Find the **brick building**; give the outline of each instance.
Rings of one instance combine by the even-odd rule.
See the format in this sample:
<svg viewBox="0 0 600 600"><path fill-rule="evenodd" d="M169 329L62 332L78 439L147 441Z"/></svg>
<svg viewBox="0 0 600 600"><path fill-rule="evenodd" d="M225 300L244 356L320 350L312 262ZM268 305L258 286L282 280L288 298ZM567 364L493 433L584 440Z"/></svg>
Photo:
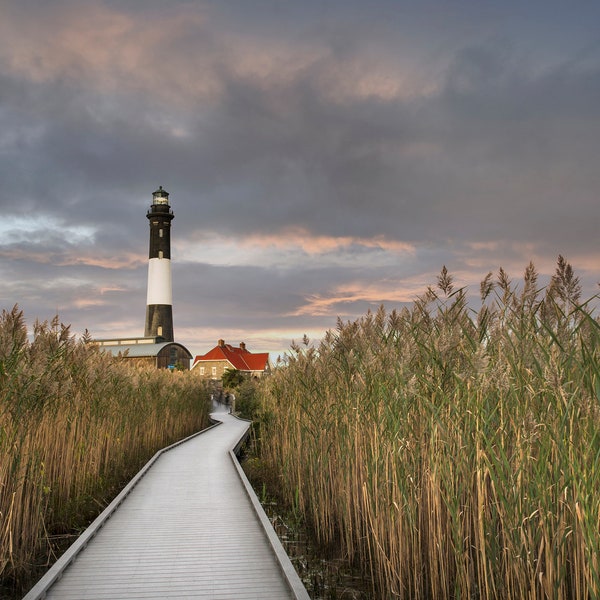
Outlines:
<svg viewBox="0 0 600 600"><path fill-rule="evenodd" d="M215 380L220 380L227 369L235 369L251 377L261 377L270 372L269 353L250 353L243 342L237 347L225 343L224 339L220 339L215 347L206 354L196 356L192 365L191 370L195 371L200 377Z"/></svg>

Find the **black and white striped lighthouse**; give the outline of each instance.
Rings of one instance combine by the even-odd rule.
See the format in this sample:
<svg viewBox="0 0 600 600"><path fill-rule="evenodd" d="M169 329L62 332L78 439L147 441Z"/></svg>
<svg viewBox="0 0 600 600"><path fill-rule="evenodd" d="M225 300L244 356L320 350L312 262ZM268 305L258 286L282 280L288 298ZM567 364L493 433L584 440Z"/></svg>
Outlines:
<svg viewBox="0 0 600 600"><path fill-rule="evenodd" d="M152 204L147 213L150 229L147 301L145 332L145 337L151 337L162 336L166 342L173 342L172 285L170 243L170 236L171 222L174 216L169 204L169 193L160 186L153 194Z"/></svg>

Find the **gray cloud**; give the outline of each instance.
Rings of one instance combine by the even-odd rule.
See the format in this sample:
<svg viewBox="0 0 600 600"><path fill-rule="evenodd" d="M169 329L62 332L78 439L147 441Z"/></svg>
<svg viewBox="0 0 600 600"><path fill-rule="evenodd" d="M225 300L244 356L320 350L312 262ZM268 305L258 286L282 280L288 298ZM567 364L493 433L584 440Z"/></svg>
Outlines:
<svg viewBox="0 0 600 600"><path fill-rule="evenodd" d="M131 335L142 329L145 299L146 209L159 183L169 190L176 217L172 229L179 253L174 258L175 327L201 337L201 330L226 329L265 340L265 336L333 327L336 314L358 315L381 300L399 301L402 286L410 293L446 264L474 282L501 265L521 269L534 258L548 275L559 252L580 269L591 294L598 276L599 174L600 55L597 34L587 27L585 15L566 15L559 45L550 43L553 20L528 10L517 19L515 5L475 10L472 3L460 1L450 15L441 3L397 13L397 3L380 2L380 11L367 11L362 3L346 3L335 11L313 3L179 3L166 12L161 2L27 3L9 2L0 50L0 204L6 222L36 216L46 228L0 229L0 275L6 283L0 297L4 307L19 301L30 313L49 315L58 307L75 327ZM260 237L278 236L280 244L259 253L261 264L235 262ZM224 240L238 240L241 250L213 261ZM291 227L318 248L312 254L289 237ZM210 257L202 257L202 245L216 234ZM391 249L392 242L412 245L411 255ZM387 243L379 251L363 242L376 237ZM323 313L309 311L322 299ZM434 5L445 17L430 18ZM349 238L342 246L331 240Z"/></svg>

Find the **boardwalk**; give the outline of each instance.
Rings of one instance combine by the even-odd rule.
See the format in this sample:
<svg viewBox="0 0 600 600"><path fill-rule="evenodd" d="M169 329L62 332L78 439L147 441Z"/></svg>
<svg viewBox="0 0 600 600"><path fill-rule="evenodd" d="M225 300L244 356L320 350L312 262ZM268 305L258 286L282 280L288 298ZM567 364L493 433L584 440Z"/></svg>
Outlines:
<svg viewBox="0 0 600 600"><path fill-rule="evenodd" d="M60 562L26 595L26 600L38 598L59 599L165 599L169 598L260 599L309 598L262 511L256 512L257 499L248 494L239 468L229 452L245 434L249 424L224 413L214 413L221 424L161 454L94 536L89 530L80 537L79 546L87 545L48 589L48 585L62 569Z"/></svg>

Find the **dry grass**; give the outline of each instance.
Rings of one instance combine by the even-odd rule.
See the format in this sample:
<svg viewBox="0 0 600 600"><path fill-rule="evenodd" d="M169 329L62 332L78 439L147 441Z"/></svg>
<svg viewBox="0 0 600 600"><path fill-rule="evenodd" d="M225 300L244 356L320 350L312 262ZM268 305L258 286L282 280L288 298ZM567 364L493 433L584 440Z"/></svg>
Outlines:
<svg viewBox="0 0 600 600"><path fill-rule="evenodd" d="M382 597L425 598L594 598L600 596L600 411L600 326L589 303L580 303L578 280L562 257L549 287L538 291L536 270L529 264L522 284L512 284L502 269L494 282L490 274L482 283L482 307L476 314L467 307L465 290L454 290L451 276L443 269L435 289L431 288L408 309L387 315L383 308L353 323L341 323L316 347L294 347L287 366L277 370L262 390L261 458L279 474L283 491L311 523L323 544L341 544L347 555L370 569Z"/></svg>
<svg viewBox="0 0 600 600"><path fill-rule="evenodd" d="M140 370L100 353L94 345L74 338L58 320L34 324L33 341L28 340L22 312L17 307L3 312L0 319L0 577L17 585L25 582L38 563L51 560L50 534L67 532L82 524L91 506L98 511L100 499L128 479L161 447L205 427L208 421L208 396L196 379L188 373Z"/></svg>

